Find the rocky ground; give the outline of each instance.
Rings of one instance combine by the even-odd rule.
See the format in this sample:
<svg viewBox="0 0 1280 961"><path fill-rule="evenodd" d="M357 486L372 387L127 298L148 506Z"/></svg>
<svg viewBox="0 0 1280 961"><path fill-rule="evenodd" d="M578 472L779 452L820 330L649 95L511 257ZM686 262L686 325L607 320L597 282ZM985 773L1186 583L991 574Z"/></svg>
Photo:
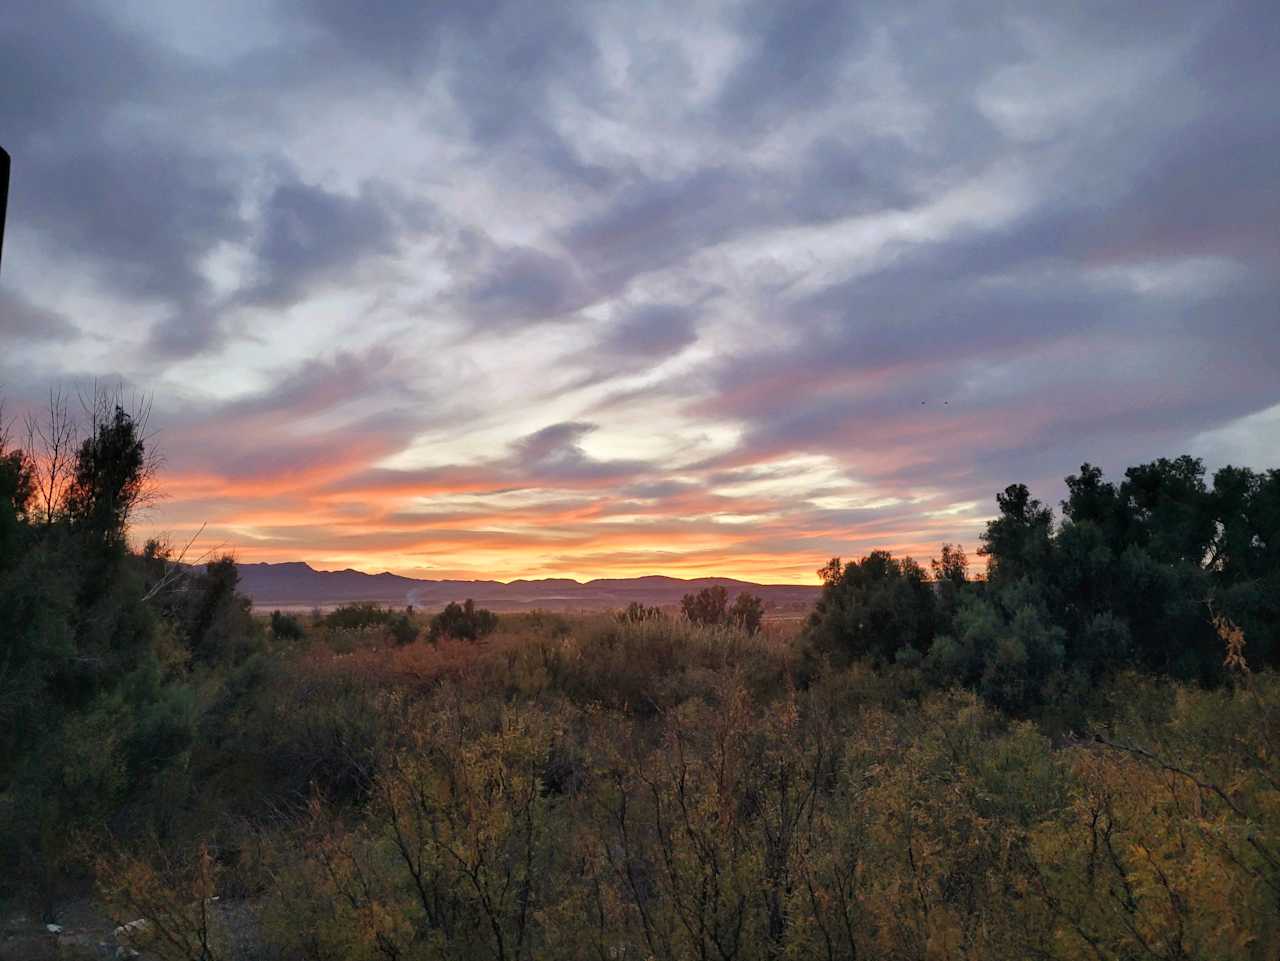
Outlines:
<svg viewBox="0 0 1280 961"><path fill-rule="evenodd" d="M134 951L127 934L117 934L117 924L106 916L89 899L78 899L59 905L56 924L47 924L27 914L17 913L0 919L0 961L113 961L134 957L140 961L155 961L156 955L146 950ZM260 961L265 958L258 942L256 921L252 907L244 901L220 901L213 907L219 919L218 930L224 933L227 942L220 956L228 961Z"/></svg>
<svg viewBox="0 0 1280 961"><path fill-rule="evenodd" d="M18 913L4 918L0 926L0 961L44 961L48 959L109 959L126 956L128 950L114 934L116 924L98 911L88 899L77 899L60 904L56 924L47 924L30 914Z"/></svg>

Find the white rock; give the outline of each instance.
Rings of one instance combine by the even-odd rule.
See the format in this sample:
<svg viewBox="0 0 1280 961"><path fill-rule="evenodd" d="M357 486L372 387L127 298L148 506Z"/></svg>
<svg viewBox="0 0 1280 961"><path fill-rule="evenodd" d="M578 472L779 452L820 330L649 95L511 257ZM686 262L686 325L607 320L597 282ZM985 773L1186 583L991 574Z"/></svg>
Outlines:
<svg viewBox="0 0 1280 961"><path fill-rule="evenodd" d="M114 933L117 938L141 933L147 930L149 923L145 918L139 918L115 928Z"/></svg>
<svg viewBox="0 0 1280 961"><path fill-rule="evenodd" d="M57 935L63 931L63 927L55 923L46 923L46 928L49 933Z"/></svg>

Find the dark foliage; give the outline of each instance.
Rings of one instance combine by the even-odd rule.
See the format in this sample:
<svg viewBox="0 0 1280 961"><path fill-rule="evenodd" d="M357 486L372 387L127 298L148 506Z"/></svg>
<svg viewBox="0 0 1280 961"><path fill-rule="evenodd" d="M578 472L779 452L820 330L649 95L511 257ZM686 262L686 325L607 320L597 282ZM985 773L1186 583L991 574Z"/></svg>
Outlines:
<svg viewBox="0 0 1280 961"><path fill-rule="evenodd" d="M261 643L261 633L248 614L248 601L236 594L235 562L223 557L197 571L176 562L162 545L151 541L139 555L128 550L126 537L131 516L147 495L153 463L141 430L145 421L100 396L85 406L90 418L80 442L59 398L51 402L51 423L30 433L47 441L39 459L0 443L0 700L0 851L0 860L7 865L0 887L38 878L43 896L71 853L76 832L117 822L135 799L151 794L158 801L180 791L188 760L196 742L202 673L240 661Z"/></svg>
<svg viewBox="0 0 1280 961"><path fill-rule="evenodd" d="M144 494L147 481L145 444L132 416L117 403L110 411L96 409L90 434L80 446L65 497L64 508L69 520L98 538L111 541L123 538L129 516Z"/></svg>
<svg viewBox="0 0 1280 961"><path fill-rule="evenodd" d="M394 612L373 602L358 602L338 607L323 617L322 622L328 628L358 631L390 624L395 616Z"/></svg>
<svg viewBox="0 0 1280 961"><path fill-rule="evenodd" d="M1051 702L1071 703L1106 675L1127 668L1211 684L1224 679L1224 631L1238 630L1246 641L1245 662L1256 668L1280 665L1280 472L1223 467L1207 485L1201 461L1185 456L1129 468L1120 484L1107 482L1098 468L1088 464L1068 478L1061 522L1022 485L1012 485L996 496L999 515L986 526L980 551L989 563L985 581L969 581L964 550L949 544L932 563L932 581L914 561L879 552L843 566L835 559L820 572L825 588L806 629L810 650L838 662L855 656L921 667L932 682L970 686L1004 709L1027 713Z"/></svg>
<svg viewBox="0 0 1280 961"><path fill-rule="evenodd" d="M727 590L722 586L718 585L704 588L696 593L685 594L681 602L681 609L684 616L692 623L704 625L716 625L725 623L728 615L728 599Z"/></svg>
<svg viewBox="0 0 1280 961"><path fill-rule="evenodd" d="M198 661L209 663L227 660L239 661L249 653L252 646L248 639L254 636L255 628L249 599L237 593L239 576L234 559L228 555L209 562L198 589L188 591L194 602L186 617L189 643L193 657Z"/></svg>
<svg viewBox="0 0 1280 961"><path fill-rule="evenodd" d="M624 623L638 623L646 621L659 620L665 616L658 606L648 606L632 601L625 610L617 612L618 620Z"/></svg>
<svg viewBox="0 0 1280 961"><path fill-rule="evenodd" d="M764 613L764 602L759 596L744 592L737 595L734 602L727 611L727 622L733 626L749 635L755 634L761 629Z"/></svg>
<svg viewBox="0 0 1280 961"><path fill-rule="evenodd" d="M478 640L492 633L498 626L498 616L487 609L475 607L473 600L467 599L462 606L452 601L439 613L433 617L430 623L428 637L433 642L445 638L464 640Z"/></svg>
<svg viewBox="0 0 1280 961"><path fill-rule="evenodd" d="M270 628L272 636L279 640L302 640L305 636L305 630L300 620L295 616L276 610L271 613L270 620Z"/></svg>
<svg viewBox="0 0 1280 961"><path fill-rule="evenodd" d="M910 558L897 559L885 551L875 551L858 561L842 565L839 558L834 558L820 571L824 584L823 593L809 619L808 634L815 648L841 662L857 657L868 657L880 665L893 661L899 650L907 647L924 654L928 649L935 631L936 605L933 588L923 568Z"/></svg>
<svg viewBox="0 0 1280 961"><path fill-rule="evenodd" d="M390 621L388 627L395 644L401 646L411 643L416 640L420 632L419 624L406 612L395 615Z"/></svg>

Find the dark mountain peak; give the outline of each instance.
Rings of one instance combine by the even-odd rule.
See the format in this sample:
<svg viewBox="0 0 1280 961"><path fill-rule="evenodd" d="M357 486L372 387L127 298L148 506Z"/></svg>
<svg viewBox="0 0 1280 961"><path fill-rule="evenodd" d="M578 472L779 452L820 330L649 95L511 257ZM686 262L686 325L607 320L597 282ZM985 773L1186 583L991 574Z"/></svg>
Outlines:
<svg viewBox="0 0 1280 961"><path fill-rule="evenodd" d="M241 588L259 607L336 605L363 600L396 606L411 604L429 609L470 598L481 604L504 610L556 607L573 610L620 608L635 600L647 604L676 605L685 593L718 584L735 593L744 590L760 593L767 603L789 606L809 604L817 595L818 587L757 584L730 578L682 579L658 574L632 578L602 578L583 583L571 578L518 579L508 583L492 580L430 580L407 577L386 571L374 574L354 570L320 571L303 562L241 564Z"/></svg>
<svg viewBox="0 0 1280 961"><path fill-rule="evenodd" d="M630 578L598 578L587 581L585 586L621 584L678 584L689 583L681 579L663 575L644 575Z"/></svg>
<svg viewBox="0 0 1280 961"><path fill-rule="evenodd" d="M246 569L255 569L262 570L269 569L283 573L309 573L314 574L323 573L311 567L307 562L298 561L296 562L283 562L275 563L265 562L237 563L237 568L242 571Z"/></svg>

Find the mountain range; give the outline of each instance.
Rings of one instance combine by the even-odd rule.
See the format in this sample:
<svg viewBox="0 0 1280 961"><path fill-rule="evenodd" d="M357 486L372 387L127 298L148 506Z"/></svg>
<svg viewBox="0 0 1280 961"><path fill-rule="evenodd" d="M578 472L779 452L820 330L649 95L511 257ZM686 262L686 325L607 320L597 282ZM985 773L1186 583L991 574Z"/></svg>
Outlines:
<svg viewBox="0 0 1280 961"><path fill-rule="evenodd" d="M510 610L534 609L595 610L624 607L633 601L655 606L676 605L685 594L716 585L725 587L731 599L743 591L759 595L770 610L781 611L805 611L821 591L818 586L761 584L721 577L685 579L656 575L628 578L595 579L584 583L568 578L524 579L507 582L491 580L433 580L412 578L387 572L371 574L351 569L336 571L317 570L304 562L239 564L240 591L252 599L256 608L321 608L359 601L370 601L395 606L411 605L432 609L469 598L490 608Z"/></svg>

